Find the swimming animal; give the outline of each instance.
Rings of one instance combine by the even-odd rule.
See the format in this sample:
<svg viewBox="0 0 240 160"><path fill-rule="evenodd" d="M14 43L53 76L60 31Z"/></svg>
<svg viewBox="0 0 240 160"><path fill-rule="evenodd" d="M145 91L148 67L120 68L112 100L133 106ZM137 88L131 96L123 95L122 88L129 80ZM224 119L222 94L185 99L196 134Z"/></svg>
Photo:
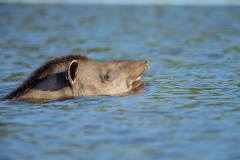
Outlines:
<svg viewBox="0 0 240 160"><path fill-rule="evenodd" d="M57 57L54 59L48 61L41 66L32 73L19 87L14 90L9 94L2 98L2 100L19 101L24 101L36 103L39 102L46 102L56 100L60 100L71 99L83 96L91 96L114 95L129 93L142 86L141 76L149 67L148 60L121 60L105 62L96 62L89 58L83 55L77 54L67 54L69 55Z"/></svg>

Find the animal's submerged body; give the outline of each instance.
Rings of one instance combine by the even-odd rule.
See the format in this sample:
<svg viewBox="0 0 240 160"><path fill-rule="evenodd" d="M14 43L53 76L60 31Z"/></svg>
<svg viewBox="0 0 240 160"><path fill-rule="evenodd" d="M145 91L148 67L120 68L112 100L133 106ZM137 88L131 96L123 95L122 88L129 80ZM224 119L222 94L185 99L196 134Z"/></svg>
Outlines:
<svg viewBox="0 0 240 160"><path fill-rule="evenodd" d="M48 61L40 67L34 72L30 76L25 82L12 92L3 98L3 100L23 101L34 102L45 102L49 101L58 100L70 99L82 96L114 95L126 93L131 91L137 88L142 84L140 75L149 68L147 60L125 60L105 62L96 62L91 59L79 54L69 54L69 55L58 57L52 60Z"/></svg>

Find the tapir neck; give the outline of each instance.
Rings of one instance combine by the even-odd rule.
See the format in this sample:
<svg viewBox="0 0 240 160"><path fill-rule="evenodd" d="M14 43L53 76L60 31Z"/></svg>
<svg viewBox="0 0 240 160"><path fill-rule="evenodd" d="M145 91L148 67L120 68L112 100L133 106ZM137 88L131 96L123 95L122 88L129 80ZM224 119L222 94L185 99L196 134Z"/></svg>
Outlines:
<svg viewBox="0 0 240 160"><path fill-rule="evenodd" d="M32 102L46 102L56 100L67 99L71 99L76 97L72 94L72 92L71 88L67 87L66 87L62 89L57 91L45 91L37 90L33 89L31 90L26 94L19 97L18 96L18 100Z"/></svg>
<svg viewBox="0 0 240 160"><path fill-rule="evenodd" d="M17 98L20 99L18 100L37 102L42 100L43 101L57 100L64 99L72 98L77 97L76 93L74 93L73 87L68 81L65 76L66 72L60 72L58 73L49 75L49 76L44 79L38 84L31 89L25 94Z"/></svg>

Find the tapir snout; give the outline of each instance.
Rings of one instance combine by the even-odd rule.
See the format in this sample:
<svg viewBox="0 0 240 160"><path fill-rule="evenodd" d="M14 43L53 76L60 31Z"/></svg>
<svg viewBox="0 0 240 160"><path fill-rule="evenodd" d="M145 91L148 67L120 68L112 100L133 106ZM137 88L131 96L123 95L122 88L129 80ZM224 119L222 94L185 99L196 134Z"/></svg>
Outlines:
<svg viewBox="0 0 240 160"><path fill-rule="evenodd" d="M149 68L148 61L144 60L124 60L105 62L96 62L89 58L85 56L77 54L69 54L69 55L58 57L52 60L48 61L40 67L34 72L30 76L26 81L15 90L8 95L3 98L3 100L15 100L19 101L40 102L45 102L55 100L61 100L74 98L82 96L115 95L122 94L130 92L134 90L142 85L141 75Z"/></svg>

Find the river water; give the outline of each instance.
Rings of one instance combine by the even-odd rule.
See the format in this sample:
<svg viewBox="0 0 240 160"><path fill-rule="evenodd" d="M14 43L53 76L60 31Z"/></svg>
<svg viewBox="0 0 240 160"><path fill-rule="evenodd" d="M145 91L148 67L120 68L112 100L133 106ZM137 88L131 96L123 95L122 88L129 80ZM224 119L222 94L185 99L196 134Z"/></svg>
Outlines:
<svg viewBox="0 0 240 160"><path fill-rule="evenodd" d="M145 87L142 93L123 96L92 97L38 104L22 102L0 102L0 159L68 159L101 160L112 159L127 160L144 159L174 159L234 160L240 159L240 62L240 7L214 6L174 6L82 5L32 5L0 4L0 52L1 56L0 71L0 97L4 96L15 88L46 60L69 53L81 53L97 61L105 61L125 59L148 59L151 67L142 77Z"/></svg>

